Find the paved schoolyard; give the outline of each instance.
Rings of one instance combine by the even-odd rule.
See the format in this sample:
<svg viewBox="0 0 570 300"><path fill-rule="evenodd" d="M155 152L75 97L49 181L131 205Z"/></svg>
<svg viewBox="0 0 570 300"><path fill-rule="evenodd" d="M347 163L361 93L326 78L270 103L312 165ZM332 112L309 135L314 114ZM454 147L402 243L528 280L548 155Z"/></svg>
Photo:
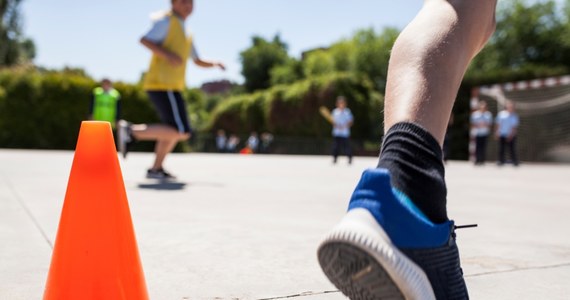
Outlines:
<svg viewBox="0 0 570 300"><path fill-rule="evenodd" d="M356 158L354 166L347 166L344 160L334 167L328 157L292 156L251 156L196 154L175 154L168 158L167 167L180 178L176 183L162 184L144 179L145 170L153 158L150 154L134 153L121 163L142 262L151 299L345 299L326 279L318 267L315 251L321 236L342 217L350 194L362 170L375 165L376 158ZM479 228L459 230L458 238L466 278L472 299L570 299L570 166L542 165L524 165L520 168L488 166L476 168L464 162L449 162L447 172L450 216L459 224L479 223ZM15 300L41 299L50 262L51 248L55 237L73 154L65 151L0 150L0 299Z"/></svg>

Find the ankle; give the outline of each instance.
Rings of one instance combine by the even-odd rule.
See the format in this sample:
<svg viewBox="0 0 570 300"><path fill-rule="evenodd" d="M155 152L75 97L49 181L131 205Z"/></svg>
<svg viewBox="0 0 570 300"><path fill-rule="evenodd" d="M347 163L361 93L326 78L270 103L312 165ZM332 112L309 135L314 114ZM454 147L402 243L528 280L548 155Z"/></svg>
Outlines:
<svg viewBox="0 0 570 300"><path fill-rule="evenodd" d="M388 131L384 139L378 167L389 171L391 178L391 185L411 200L430 221L436 224L447 222L446 199L447 191L444 176L444 169L441 148L435 139L426 131L418 125L411 123L398 123Z"/></svg>

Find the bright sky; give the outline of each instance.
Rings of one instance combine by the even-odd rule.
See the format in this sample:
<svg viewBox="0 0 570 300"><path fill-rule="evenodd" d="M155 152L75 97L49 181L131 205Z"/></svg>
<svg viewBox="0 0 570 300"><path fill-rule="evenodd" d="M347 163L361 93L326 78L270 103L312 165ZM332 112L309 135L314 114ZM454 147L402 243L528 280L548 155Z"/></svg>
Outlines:
<svg viewBox="0 0 570 300"><path fill-rule="evenodd" d="M348 37L358 29L372 27L380 29L386 26L403 27L414 17L424 0L386 1L368 0L195 0L195 9L186 24L193 34L198 53L203 60L220 60L226 64L227 72L210 69L201 69L190 64L187 76L188 86L198 86L203 82L222 79L243 82L239 53L250 46L252 35L259 35L270 39L277 32L288 43L290 54L299 57L302 51L330 44L344 37ZM51 68L60 68L67 66L83 68L98 80L103 77L135 83L147 68L151 53L138 43L139 39L151 26L150 13L169 8L170 0L100 0L96 1L76 0L24 0L22 7L24 18L24 33L35 41L38 52L36 64Z"/></svg>

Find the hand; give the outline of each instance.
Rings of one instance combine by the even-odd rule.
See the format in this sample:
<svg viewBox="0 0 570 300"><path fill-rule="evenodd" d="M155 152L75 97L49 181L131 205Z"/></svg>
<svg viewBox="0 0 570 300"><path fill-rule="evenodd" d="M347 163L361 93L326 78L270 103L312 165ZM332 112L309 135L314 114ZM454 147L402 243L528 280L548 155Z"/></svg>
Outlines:
<svg viewBox="0 0 570 300"><path fill-rule="evenodd" d="M224 71L226 70L226 69L224 64L220 62L216 62L215 64L214 62L214 66L219 68Z"/></svg>
<svg viewBox="0 0 570 300"><path fill-rule="evenodd" d="M177 55L173 53L169 53L167 56L167 59L172 66L177 67L183 64L183 60Z"/></svg>

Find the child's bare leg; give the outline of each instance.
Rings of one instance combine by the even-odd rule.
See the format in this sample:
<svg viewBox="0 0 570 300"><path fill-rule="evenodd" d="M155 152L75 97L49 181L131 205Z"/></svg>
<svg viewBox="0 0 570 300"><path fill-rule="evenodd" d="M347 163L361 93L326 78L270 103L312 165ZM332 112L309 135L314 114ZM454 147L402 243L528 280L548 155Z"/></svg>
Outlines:
<svg viewBox="0 0 570 300"><path fill-rule="evenodd" d="M493 31L496 0L426 0L420 13L406 28L395 43L389 66L385 108L385 134L378 168L365 171L351 198L348 213L323 241L318 252L319 260L325 274L343 293L353 299L469 299L460 264L458 249L455 242L454 223L447 218L445 177L441 149L450 114L460 83L469 63L482 47Z"/></svg>
<svg viewBox="0 0 570 300"><path fill-rule="evenodd" d="M473 57L479 52L495 29L495 13L496 0L457 0L453 1L439 0L426 0L423 8L413 21L402 32L393 48L389 66L385 108L385 128L388 129L398 122L414 122L426 129L442 144L451 111L458 89L467 67Z"/></svg>

